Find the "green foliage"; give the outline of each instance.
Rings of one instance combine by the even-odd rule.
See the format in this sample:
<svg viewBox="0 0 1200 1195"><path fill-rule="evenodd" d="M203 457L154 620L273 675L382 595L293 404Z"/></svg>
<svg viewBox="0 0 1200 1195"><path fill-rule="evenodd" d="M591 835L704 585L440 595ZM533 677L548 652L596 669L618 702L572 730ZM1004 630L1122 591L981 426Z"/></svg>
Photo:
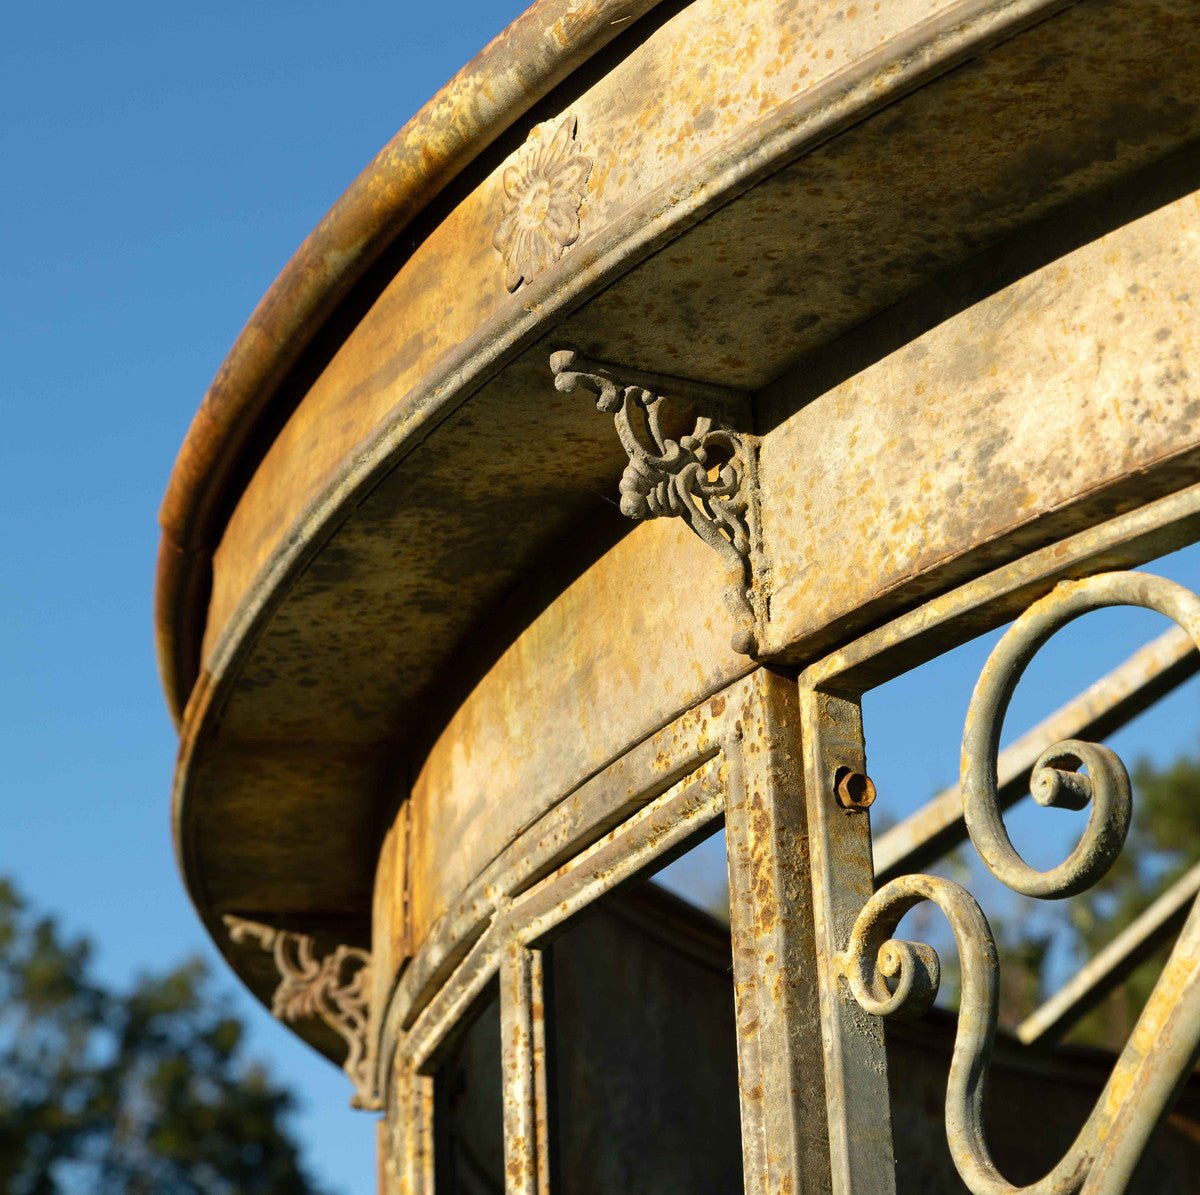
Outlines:
<svg viewBox="0 0 1200 1195"><path fill-rule="evenodd" d="M1056 922L1045 919L1043 902L1019 900L1007 916L992 918L1001 955L1004 978L1001 1007L1001 1023L1013 1027L1049 996L1047 973L1055 949L1077 966L1083 965L1142 913L1165 888L1181 877L1196 858L1195 801L1200 791L1200 753L1180 757L1167 767L1157 767L1143 759L1133 768L1134 816L1126 846L1103 883L1062 905L1066 917ZM1080 1020L1069 1033L1069 1040L1119 1050L1126 1042L1169 953L1170 943L1137 968L1116 991Z"/></svg>
<svg viewBox="0 0 1200 1195"><path fill-rule="evenodd" d="M1200 792L1200 753L1179 757L1169 766L1158 768L1142 759L1132 771L1136 810L1126 846L1105 883L1071 903L1071 919L1077 946L1077 961L1083 963L1132 922L1160 892L1182 876L1196 858L1195 801ZM1078 1023L1070 1039L1119 1049L1125 1042L1160 973L1170 944L1138 968L1120 989Z"/></svg>
<svg viewBox="0 0 1200 1195"><path fill-rule="evenodd" d="M84 939L66 940L53 918L33 916L11 884L0 879L0 1189L11 1195L43 1195L80 1190L106 1195L172 1192L181 1195L301 1195L318 1191L303 1169L298 1147L286 1124L295 1099L242 1054L243 1027L212 989L202 962L192 960L162 975L144 975L127 994L107 990L91 975L91 947Z"/></svg>

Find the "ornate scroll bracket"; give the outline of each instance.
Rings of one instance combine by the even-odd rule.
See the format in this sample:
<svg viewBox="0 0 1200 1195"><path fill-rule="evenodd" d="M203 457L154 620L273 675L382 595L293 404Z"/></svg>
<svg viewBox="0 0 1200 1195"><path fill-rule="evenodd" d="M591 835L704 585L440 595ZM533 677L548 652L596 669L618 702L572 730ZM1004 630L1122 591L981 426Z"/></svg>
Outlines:
<svg viewBox="0 0 1200 1195"><path fill-rule="evenodd" d="M272 952L280 980L272 999L272 1014L287 1024L307 1018L319 1018L342 1038L348 1050L343 1069L355 1087L354 1107L376 1110L378 1105L372 1094L372 1068L367 1039L372 956L365 950L339 945L333 951L318 958L313 936L285 931L235 916L223 917L232 941L240 944L256 942L265 950Z"/></svg>
<svg viewBox="0 0 1200 1195"><path fill-rule="evenodd" d="M763 586L755 584L755 560L761 559L756 437L736 431L716 415L696 416L688 433L674 438L665 430L667 394L703 404L717 395L716 388L691 386L611 366L587 358L570 348L551 353L550 364L558 391L570 394L581 386L597 395L596 409L613 415L617 433L629 459L620 483L620 510L629 518L679 517L717 553L725 573L725 602L737 626L731 643L736 651L750 655L758 650L759 630L765 620Z"/></svg>

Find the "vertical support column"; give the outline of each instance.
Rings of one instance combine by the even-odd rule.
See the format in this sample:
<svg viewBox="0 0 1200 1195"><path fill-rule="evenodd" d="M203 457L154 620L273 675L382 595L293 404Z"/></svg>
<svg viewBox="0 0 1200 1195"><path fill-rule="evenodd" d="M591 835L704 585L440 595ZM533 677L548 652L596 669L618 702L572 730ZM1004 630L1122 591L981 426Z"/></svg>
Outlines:
<svg viewBox="0 0 1200 1195"><path fill-rule="evenodd" d="M515 940L509 944L502 963L500 979L502 1072L504 1079L505 1195L549 1195L548 1168L545 1024L543 989L543 952L532 950Z"/></svg>
<svg viewBox="0 0 1200 1195"><path fill-rule="evenodd" d="M802 676L799 691L813 890L813 908L828 1109L831 1175L833 1195L895 1195L895 1168L883 1023L860 1010L840 975L840 958L859 912L874 890L870 821L864 802L847 799L845 808L835 793L839 779L845 779L850 798L866 779L860 701L807 687Z"/></svg>
<svg viewBox="0 0 1200 1195"><path fill-rule="evenodd" d="M829 1163L812 914L812 901L797 692L792 680L762 669L744 683L745 704L730 721L734 740L726 749L729 762L726 820L745 1189L748 1195L789 1195L829 1191Z"/></svg>
<svg viewBox="0 0 1200 1195"><path fill-rule="evenodd" d="M386 1118L391 1131L384 1167L385 1180L381 1186L381 1195L434 1195L433 1158L433 1078L416 1072L407 1060L399 1060L396 1065L393 1092L394 1107Z"/></svg>

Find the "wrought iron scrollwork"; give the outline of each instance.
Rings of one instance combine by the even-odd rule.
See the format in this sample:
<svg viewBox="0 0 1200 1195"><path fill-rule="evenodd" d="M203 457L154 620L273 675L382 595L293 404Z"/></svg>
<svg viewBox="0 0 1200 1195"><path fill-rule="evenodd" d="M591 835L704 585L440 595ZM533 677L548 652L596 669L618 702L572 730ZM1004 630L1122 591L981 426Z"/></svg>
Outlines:
<svg viewBox="0 0 1200 1195"><path fill-rule="evenodd" d="M343 1039L348 1051L342 1068L355 1086L354 1107L376 1108L371 1096L371 1061L368 1046L368 1029L371 968L370 952L341 944L325 956L317 957L314 940L310 935L286 931L235 916L226 916L224 920L234 943L257 942L264 950L271 951L280 979L272 998L272 1014L287 1023L307 1018L319 1018Z"/></svg>
<svg viewBox="0 0 1200 1195"><path fill-rule="evenodd" d="M946 1099L946 1125L953 1161L973 1195L1072 1195L1124 1190L1149 1137L1200 1053L1200 904L1194 904L1171 955L1091 1115L1059 1163L1038 1182L1018 1188L1005 1179L991 1159L981 1115L996 1024L999 966L994 937L980 906L960 884L931 875L909 875L884 884L861 910L838 966L859 1006L878 1016L921 1015L936 995L940 963L932 947L893 938L904 913L927 900L940 908L953 931L962 969L962 994ZM1087 612L1110 606L1137 606L1160 612L1181 625L1200 649L1200 596L1168 580L1141 573L1112 573L1064 583L1028 609L1002 638L983 669L968 710L963 741L961 788L969 836L988 869L1011 890L1042 899L1058 899L1085 891L1104 877L1119 854L1129 826L1132 801L1127 771L1115 753L1101 745L1072 740L1054 745L1041 756L1031 777L1031 793L1041 805L1091 810L1079 843L1064 862L1043 872L1031 867L1018 853L1005 830L997 793L997 757L1004 714L1028 662L1057 630Z"/></svg>
<svg viewBox="0 0 1200 1195"><path fill-rule="evenodd" d="M758 531L756 452L753 437L737 432L712 415L699 415L689 433L673 439L664 431L665 394L621 380L611 368L585 358L571 348L551 353L550 362L557 390L568 394L581 386L595 393L597 410L613 415L618 437L629 459L619 485L621 512L631 519L679 517L719 556L726 575L725 602L737 625L733 640L734 650L748 655L758 650L756 596L752 573L752 556Z"/></svg>

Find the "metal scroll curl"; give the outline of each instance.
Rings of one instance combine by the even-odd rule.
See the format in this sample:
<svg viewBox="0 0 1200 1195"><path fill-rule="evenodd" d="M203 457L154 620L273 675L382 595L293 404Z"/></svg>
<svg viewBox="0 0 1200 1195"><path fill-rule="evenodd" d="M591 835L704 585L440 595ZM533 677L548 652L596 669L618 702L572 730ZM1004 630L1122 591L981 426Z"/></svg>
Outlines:
<svg viewBox="0 0 1200 1195"><path fill-rule="evenodd" d="M996 1026L999 966L994 937L982 910L966 890L951 881L927 875L909 875L884 884L861 910L839 964L854 998L865 1011L880 1016L919 1016L933 1002L940 963L932 947L893 938L904 913L927 900L938 906L953 930L962 968L962 996L946 1096L946 1127L953 1161L973 1195L1087 1195L1125 1190L1151 1133L1200 1055L1200 902L1194 904L1167 963L1093 1111L1058 1164L1038 1182L1018 1188L1006 1180L992 1161L981 1117ZM1138 606L1162 613L1183 627L1200 650L1200 597L1172 581L1141 573L1112 573L1064 583L1028 609L1002 638L985 665L973 695L964 730L961 785L966 823L972 841L990 871L1014 892L1052 900L1085 891L1104 877L1123 847L1132 811L1129 779L1121 760L1105 746L1072 740L1053 745L1038 761L1031 779L1031 793L1041 805L1082 809L1090 805L1089 820L1078 844L1062 864L1043 872L1032 867L1017 853L1004 826L997 794L997 758L1004 715L1026 666L1054 632L1087 612L1111 606Z"/></svg>

